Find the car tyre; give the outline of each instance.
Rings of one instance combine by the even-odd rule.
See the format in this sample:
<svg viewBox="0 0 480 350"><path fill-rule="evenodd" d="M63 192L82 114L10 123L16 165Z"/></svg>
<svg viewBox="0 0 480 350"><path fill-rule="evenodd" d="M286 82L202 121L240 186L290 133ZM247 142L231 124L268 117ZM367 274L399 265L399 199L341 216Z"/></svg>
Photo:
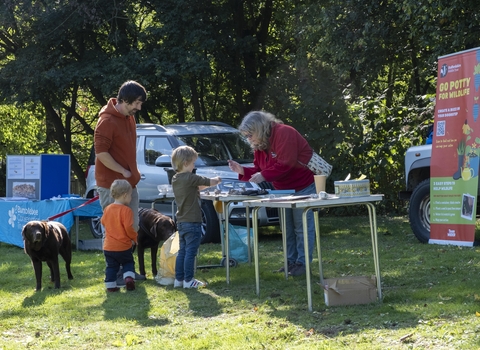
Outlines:
<svg viewBox="0 0 480 350"><path fill-rule="evenodd" d="M202 237L201 244L208 243L220 243L220 231L218 217L213 205L212 201L208 200L202 200L202 204L201 208L202 212Z"/></svg>
<svg viewBox="0 0 480 350"><path fill-rule="evenodd" d="M91 233L94 238L103 238L104 234L104 229L102 225L101 224L101 216L97 217L91 218L88 219L88 225ZM86 198L90 199L94 197L95 194L96 196L96 192L90 191L86 197Z"/></svg>
<svg viewBox="0 0 480 350"><path fill-rule="evenodd" d="M101 217L94 217L96 218L91 218L88 220L88 224L91 232L94 238L103 238L104 233L103 231L103 227L101 224Z"/></svg>
<svg viewBox="0 0 480 350"><path fill-rule="evenodd" d="M430 236L430 179L426 179L416 186L410 198L409 211L409 219L411 228L418 240L422 243L428 243Z"/></svg>

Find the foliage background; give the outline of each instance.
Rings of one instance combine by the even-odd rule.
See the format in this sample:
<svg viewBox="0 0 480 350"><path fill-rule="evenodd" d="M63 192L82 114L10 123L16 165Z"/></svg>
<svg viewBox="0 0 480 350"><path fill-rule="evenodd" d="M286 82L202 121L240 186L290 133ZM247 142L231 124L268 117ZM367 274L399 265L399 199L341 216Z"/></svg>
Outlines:
<svg viewBox="0 0 480 350"><path fill-rule="evenodd" d="M371 180L372 191L387 195L380 211L391 213L403 211L396 194L404 188L403 161L405 150L412 145L424 143L426 129L433 119L437 60L440 56L479 46L480 4L473 0L447 1L339 0L199 0L194 2L182 0L104 0L27 1L0 0L0 196L5 195L5 160L7 154L65 153L71 155L73 177L83 184L85 168L99 109L126 79L140 81L149 90L149 99L137 117L139 122L169 123L198 120L219 120L237 126L244 114L253 109L269 110L304 134L310 142L335 167L326 189L333 190L333 180L342 179L350 172L354 178L362 172Z"/></svg>

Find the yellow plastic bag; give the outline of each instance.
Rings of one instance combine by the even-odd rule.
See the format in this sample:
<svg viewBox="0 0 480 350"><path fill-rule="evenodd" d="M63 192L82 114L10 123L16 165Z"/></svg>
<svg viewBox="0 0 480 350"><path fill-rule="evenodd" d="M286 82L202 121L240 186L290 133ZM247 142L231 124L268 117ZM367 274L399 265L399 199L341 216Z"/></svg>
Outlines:
<svg viewBox="0 0 480 350"><path fill-rule="evenodd" d="M223 213L223 205L221 201L218 201L214 200L213 203L215 209L217 213Z"/></svg>
<svg viewBox="0 0 480 350"><path fill-rule="evenodd" d="M178 253L179 247L179 235L177 231L164 242L160 250L159 265L157 276L155 278L157 282L162 285L173 285L175 277L175 270L176 258Z"/></svg>

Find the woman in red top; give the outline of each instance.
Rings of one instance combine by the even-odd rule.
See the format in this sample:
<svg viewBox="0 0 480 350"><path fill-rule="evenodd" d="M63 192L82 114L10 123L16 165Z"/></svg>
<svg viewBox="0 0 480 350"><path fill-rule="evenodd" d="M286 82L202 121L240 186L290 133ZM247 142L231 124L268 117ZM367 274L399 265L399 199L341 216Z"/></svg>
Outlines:
<svg viewBox="0 0 480 350"><path fill-rule="evenodd" d="M304 165L308 163L312 155L312 150L305 138L294 128L285 124L270 113L259 111L252 111L245 116L239 128L240 132L247 138L254 151L254 167L244 167L231 159L229 163L230 169L238 173L241 180L257 183L265 181L271 182L275 189L281 190L286 189L295 189L295 195L302 195L315 194L314 174ZM287 254L289 275L298 276L305 274L305 260L302 215L302 209L286 209ZM308 214L308 227L309 259L311 263L315 236L313 214L310 210ZM284 272L283 266L277 272Z"/></svg>

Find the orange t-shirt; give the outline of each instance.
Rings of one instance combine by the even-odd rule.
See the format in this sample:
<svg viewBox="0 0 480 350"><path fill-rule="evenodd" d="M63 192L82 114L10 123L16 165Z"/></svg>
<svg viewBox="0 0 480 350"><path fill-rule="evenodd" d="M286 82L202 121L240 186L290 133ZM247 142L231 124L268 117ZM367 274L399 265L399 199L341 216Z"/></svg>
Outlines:
<svg viewBox="0 0 480 350"><path fill-rule="evenodd" d="M132 246L132 240L136 243L138 234L133 227L133 212L128 206L120 204L112 203L105 208L101 221L105 228L105 238L103 246L103 249L109 251L124 251L130 249Z"/></svg>

